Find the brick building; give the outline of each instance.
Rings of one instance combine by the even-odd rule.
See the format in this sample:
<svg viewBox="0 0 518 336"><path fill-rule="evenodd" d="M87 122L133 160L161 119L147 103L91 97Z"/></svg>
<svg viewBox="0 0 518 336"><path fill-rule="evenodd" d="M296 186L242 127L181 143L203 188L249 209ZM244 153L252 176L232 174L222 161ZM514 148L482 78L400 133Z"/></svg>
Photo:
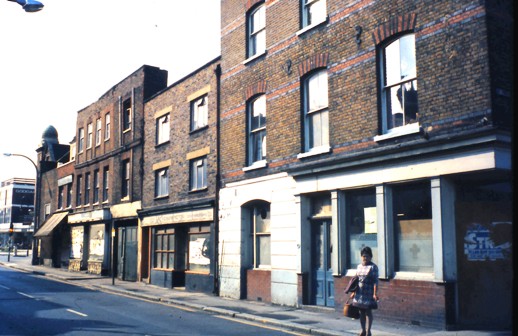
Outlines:
<svg viewBox="0 0 518 336"><path fill-rule="evenodd" d="M222 49L221 106L221 186L219 205L220 295L290 305L314 305L341 308L346 298L342 290L360 262L360 247L371 246L380 272L380 291L382 299L377 317L425 325L508 328L511 323L512 257L511 250L512 206L511 172L512 50L512 1L421 1L325 0L303 1L281 0L222 0L221 5ZM487 306L500 307L488 313Z"/></svg>
<svg viewBox="0 0 518 336"><path fill-rule="evenodd" d="M143 268L143 275L150 283L166 287L182 287L194 291L213 292L216 287L215 279L216 267L215 259L216 202L218 143L217 139L219 74L219 58L216 58L168 87L147 101L145 105L144 177L142 209L139 213L142 223L143 235L142 262L147 266Z"/></svg>
<svg viewBox="0 0 518 336"><path fill-rule="evenodd" d="M38 150L42 184L40 205L42 225L36 236L42 237L42 262L57 267L63 266L75 271L85 270L95 274L106 274L113 270L121 280L136 281L140 276L139 246L141 233L137 212L141 207L143 173L144 101L167 86L167 71L144 65L113 87L95 102L78 112L76 134L70 152L70 164L57 166L59 160L47 156L47 146L41 146ZM57 132L53 142L57 143Z"/></svg>

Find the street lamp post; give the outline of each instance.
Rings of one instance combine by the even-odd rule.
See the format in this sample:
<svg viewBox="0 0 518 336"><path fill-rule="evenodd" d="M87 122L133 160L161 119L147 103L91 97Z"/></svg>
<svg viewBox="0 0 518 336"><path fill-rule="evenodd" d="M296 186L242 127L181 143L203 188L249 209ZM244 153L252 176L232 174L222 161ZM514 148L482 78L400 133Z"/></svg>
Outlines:
<svg viewBox="0 0 518 336"><path fill-rule="evenodd" d="M9 1L16 2L21 5L23 9L27 12L36 12L41 10L44 6L41 2L34 0L7 0Z"/></svg>
<svg viewBox="0 0 518 336"><path fill-rule="evenodd" d="M34 217L33 221L34 223L33 236L39 228L39 220L40 212L39 214L40 196L40 171L37 165L32 159L27 156L21 154L9 153L3 153L3 155L7 157L16 156L24 158L30 161L34 167L36 172L35 187L34 211ZM33 238L33 245L32 260L32 264L34 265L38 264L38 257L37 240Z"/></svg>

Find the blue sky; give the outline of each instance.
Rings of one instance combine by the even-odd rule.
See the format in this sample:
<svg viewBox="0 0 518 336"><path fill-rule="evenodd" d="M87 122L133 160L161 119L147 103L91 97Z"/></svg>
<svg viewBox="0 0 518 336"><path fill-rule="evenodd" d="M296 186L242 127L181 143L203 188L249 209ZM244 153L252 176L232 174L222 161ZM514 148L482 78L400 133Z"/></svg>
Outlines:
<svg viewBox="0 0 518 336"><path fill-rule="evenodd" d="M69 143L74 135L77 112L95 101L110 88L144 64L160 67L169 72L169 84L208 62L220 54L220 0L214 0L41 0L45 6L42 11L35 13L25 13L17 3L0 0L0 153L18 153L36 159L35 150L41 139L42 133L50 124L57 129L61 143ZM7 158L0 154L0 181L13 177L35 177L34 167L23 158Z"/></svg>

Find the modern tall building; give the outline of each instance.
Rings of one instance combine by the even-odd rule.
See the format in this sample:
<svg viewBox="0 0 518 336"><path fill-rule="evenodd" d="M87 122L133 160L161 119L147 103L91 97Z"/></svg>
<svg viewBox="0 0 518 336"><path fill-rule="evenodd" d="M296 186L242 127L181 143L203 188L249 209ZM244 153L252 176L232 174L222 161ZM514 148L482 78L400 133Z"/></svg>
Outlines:
<svg viewBox="0 0 518 336"><path fill-rule="evenodd" d="M11 178L0 183L0 247L6 247L10 238L12 243L24 248L30 248L32 245L32 238L34 227L33 219L34 211L34 203L35 179L17 178ZM9 234L12 227L12 235Z"/></svg>

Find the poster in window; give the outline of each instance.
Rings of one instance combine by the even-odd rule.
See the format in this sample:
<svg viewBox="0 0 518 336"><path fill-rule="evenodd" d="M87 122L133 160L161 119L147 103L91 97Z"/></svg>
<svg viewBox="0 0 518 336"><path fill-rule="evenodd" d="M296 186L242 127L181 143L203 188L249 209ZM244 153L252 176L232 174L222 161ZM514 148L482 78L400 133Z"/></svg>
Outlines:
<svg viewBox="0 0 518 336"><path fill-rule="evenodd" d="M209 241L206 237L191 237L189 244L189 265L210 265L210 260L208 257L207 252Z"/></svg>
<svg viewBox="0 0 518 336"><path fill-rule="evenodd" d="M377 218L376 207L366 207L368 208L364 208L364 219L365 233L377 233Z"/></svg>
<svg viewBox="0 0 518 336"><path fill-rule="evenodd" d="M84 233L82 225L81 227L73 227L71 231L71 242L72 246L71 247L70 258L73 259L82 259Z"/></svg>
<svg viewBox="0 0 518 336"><path fill-rule="evenodd" d="M104 244L105 240L104 238L105 234L104 229L104 224L100 224L96 225L92 225L90 229L89 256L89 260L95 260L102 261L104 257Z"/></svg>

